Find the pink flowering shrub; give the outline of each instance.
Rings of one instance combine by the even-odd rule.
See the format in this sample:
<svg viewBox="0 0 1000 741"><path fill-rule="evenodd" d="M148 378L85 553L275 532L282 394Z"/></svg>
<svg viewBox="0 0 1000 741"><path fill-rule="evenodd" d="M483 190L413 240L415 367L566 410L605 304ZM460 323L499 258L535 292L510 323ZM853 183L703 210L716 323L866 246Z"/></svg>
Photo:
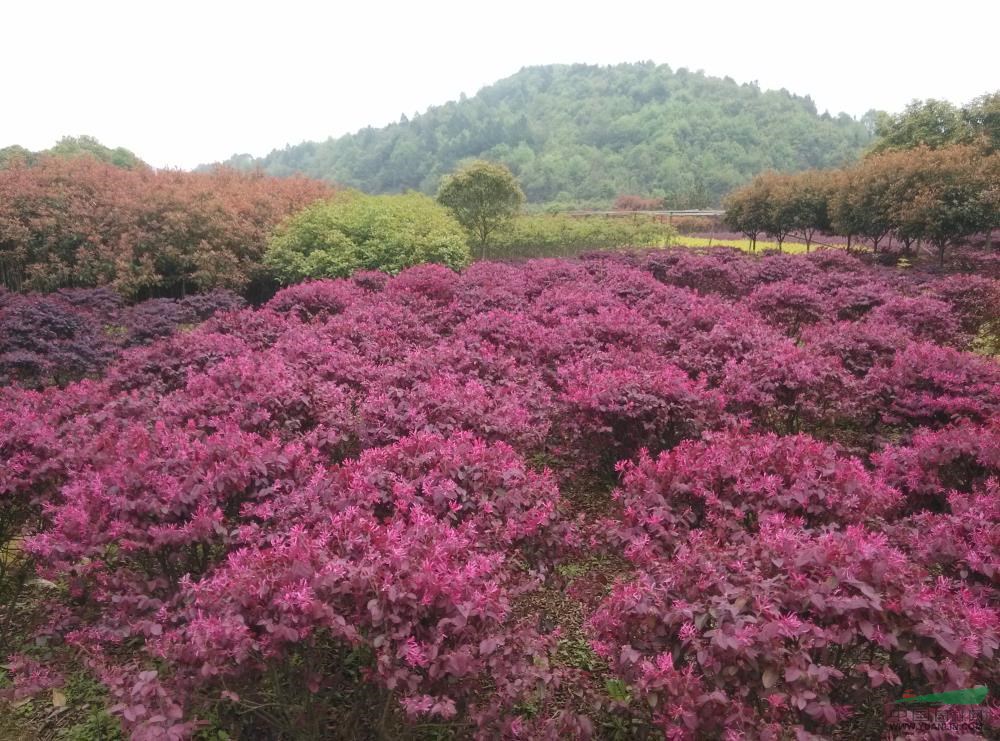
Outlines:
<svg viewBox="0 0 1000 741"><path fill-rule="evenodd" d="M962 329L970 335L974 335L985 327L995 332L1000 330L1000 290L1000 280L973 274L962 274L939 279L933 282L927 289L928 294L951 305L952 313L961 321Z"/></svg>
<svg viewBox="0 0 1000 741"><path fill-rule="evenodd" d="M633 558L644 552L643 560L672 551L694 529L705 530L723 542L736 542L756 533L760 520L772 513L802 518L810 527L846 523L880 522L896 510L903 496L866 470L860 460L840 454L835 447L802 435L786 436L727 433L705 442L687 441L653 459L643 451L636 462L624 461L619 466L623 483L613 496L623 506L620 522L616 523Z"/></svg>
<svg viewBox="0 0 1000 741"><path fill-rule="evenodd" d="M981 422L1000 412L1000 365L995 360L928 343L914 343L896 353L891 364L874 369L867 377L863 390L875 413L885 425L902 428L921 426L938 427L962 420Z"/></svg>
<svg viewBox="0 0 1000 741"><path fill-rule="evenodd" d="M0 700L8 700L19 701L44 691L63 686L65 678L55 671L29 656L21 654L13 654L8 659L5 667L11 679L12 686L7 689L0 690Z"/></svg>
<svg viewBox="0 0 1000 741"><path fill-rule="evenodd" d="M804 531L801 521L776 515L763 519L759 536L739 545L727 545L710 532L696 531L665 560L640 571L636 579L620 584L588 622L595 650L609 661L612 671L637 692L649 709L647 718L669 738L693 738L725 733L763 737L780 735L782 729L824 733L853 714L882 685L935 691L997 681L1000 613L995 605L959 583L942 577L935 580L881 534L857 525L830 532Z"/></svg>
<svg viewBox="0 0 1000 741"><path fill-rule="evenodd" d="M948 513L923 511L899 523L893 533L919 563L942 570L953 578L974 582L978 580L1000 589L1000 479L991 478L970 493L953 491L947 497ZM991 597L996 600L999 595L994 590Z"/></svg>
<svg viewBox="0 0 1000 741"><path fill-rule="evenodd" d="M751 281L756 284L769 284L786 281L796 281L803 283L827 279L821 269L804 255L790 255L770 252L764 255L749 266L748 271Z"/></svg>
<svg viewBox="0 0 1000 741"><path fill-rule="evenodd" d="M786 340L779 330L771 327L757 317L728 309L723 313L718 313L715 308L709 308L703 313L697 310L688 316L689 324L676 327L678 348L670 357L693 377L702 377L712 386L720 386L725 376L729 361L739 362L758 353L766 354L772 348L784 345Z"/></svg>
<svg viewBox="0 0 1000 741"><path fill-rule="evenodd" d="M557 399L562 411L560 425L570 439L568 445L581 453L600 459L629 457L642 448L660 450L671 447L686 438L695 437L721 422L724 400L720 393L707 389L702 381L692 379L682 370L651 355L618 354L593 356L562 368L560 374L564 390Z"/></svg>
<svg viewBox="0 0 1000 741"><path fill-rule="evenodd" d="M333 475L332 488L343 490L343 505L371 512L383 520L404 516L414 505L450 524L471 523L485 542L506 545L528 539L546 539L553 533L559 518L560 495L550 471L534 472L515 451L504 443L489 444L468 433L445 436L422 433L401 440L393 445L366 450L357 460L347 462Z"/></svg>
<svg viewBox="0 0 1000 741"><path fill-rule="evenodd" d="M147 344L155 339L171 335L181 328L207 319L213 315L242 308L246 303L236 294L221 290L182 299L153 299L126 307L120 296L107 288L91 289L63 289L51 294L8 294L0 306L0 385L15 383L29 386L62 385L73 380L99 375L127 347Z"/></svg>
<svg viewBox="0 0 1000 741"><path fill-rule="evenodd" d="M647 736L756 738L881 733L880 721L865 709L907 687L920 692L997 683L1000 364L962 349L989 324L993 284L869 266L839 250L792 256L670 249L472 266L461 274L436 266L290 286L256 310L220 293L126 308L109 291L68 291L43 299L0 294L0 313L13 329L7 341L55 366L0 389L0 630L30 597L38 624L37 642L9 630L17 700L54 688L63 661L88 672L108 691L109 707L132 739L193 738L209 720L234 738L410 737L424 732L458 737L545 739ZM38 391L27 388L78 375L95 376Z"/></svg>
<svg viewBox="0 0 1000 741"><path fill-rule="evenodd" d="M74 640L101 643L158 634L163 628L155 615L175 594L179 580L204 575L240 542L237 527L244 508L289 489L308 477L312 462L307 452L225 426L211 434L201 434L192 427L169 428L161 422L149 429L139 423L97 435L88 454L92 467L74 471L60 490L59 504L47 509L48 527L25 542L25 550L37 558L39 574L52 580L65 580L82 620Z"/></svg>
<svg viewBox="0 0 1000 741"><path fill-rule="evenodd" d="M832 310L840 320L855 321L865 316L888 300L894 295L894 291L883 285L864 282L850 281L845 284L836 286L827 299Z"/></svg>
<svg viewBox="0 0 1000 741"><path fill-rule="evenodd" d="M792 337L798 337L803 327L819 322L827 316L829 311L824 296L814 289L804 284L789 280L783 280L759 286L745 299L750 308L766 321L780 328Z"/></svg>
<svg viewBox="0 0 1000 741"><path fill-rule="evenodd" d="M894 326L902 328L915 339L922 341L929 341L941 345L962 346L967 342L967 338L962 332L960 320L954 316L948 303L930 298L911 298L897 296L887 301L869 313L870 322L877 326Z"/></svg>
<svg viewBox="0 0 1000 741"><path fill-rule="evenodd" d="M408 715L452 719L474 689L478 678L504 657L503 644L517 640L503 627L509 610L501 552L484 550L472 526L453 527L436 519L417 505L407 518L381 523L372 515L350 507L321 523L314 534L295 526L286 535L273 537L266 548L249 548L235 552L211 578L185 584L175 622L150 648L153 654L164 657L176 671L174 682L234 687L238 694L252 693L262 669L287 661L293 651L324 650L320 638L372 651L371 678L395 694ZM302 693L331 691L335 676L297 676Z"/></svg>
<svg viewBox="0 0 1000 741"><path fill-rule="evenodd" d="M907 495L909 509L928 509L939 511L946 509L946 500L953 491L968 494L991 477L1000 477L1000 417L996 417L990 423L982 425L965 422L935 430L921 429L916 431L905 444L889 445L871 457L879 474Z"/></svg>
<svg viewBox="0 0 1000 741"><path fill-rule="evenodd" d="M812 325L803 331L801 340L809 350L840 361L845 369L855 378L864 379L874 367L891 364L895 353L910 343L911 339L906 331L901 328L877 323L867 320L857 321L841 321Z"/></svg>
<svg viewBox="0 0 1000 741"><path fill-rule="evenodd" d="M203 373L190 377L184 387L163 397L158 410L164 419L175 425L184 426L190 423L202 430L213 431L227 420L233 420L245 431L267 436L274 435L286 440L304 437L324 452L340 457L356 447L357 427L353 408L355 401L349 389L337 382L324 380L315 368L297 366L285 360L295 360L279 351L268 350L252 358L244 355L225 359Z"/></svg>
<svg viewBox="0 0 1000 741"><path fill-rule="evenodd" d="M817 434L827 432L856 413L855 382L836 359L812 353L787 341L753 350L741 360L730 360L725 367L721 388L727 399L729 409L734 413L751 419L763 429L788 434L805 431Z"/></svg>
<svg viewBox="0 0 1000 741"><path fill-rule="evenodd" d="M717 294L729 297L741 296L745 291L749 281L745 270L746 264L743 260L734 259L730 261L719 259L714 255L705 255L686 250L674 250L648 258L643 267L651 272L655 278L670 285L692 289L702 294Z"/></svg>
<svg viewBox="0 0 1000 741"><path fill-rule="evenodd" d="M278 292L266 306L277 313L292 313L305 320L315 317L341 313L356 300L360 293L359 288L346 281L335 281L322 280L307 282L285 288Z"/></svg>
<svg viewBox="0 0 1000 741"><path fill-rule="evenodd" d="M98 373L112 359L115 349L111 338L107 336L98 320L62 298L55 296L17 295L0 308L0 385L15 383L34 385L62 384L75 379Z"/></svg>
<svg viewBox="0 0 1000 741"><path fill-rule="evenodd" d="M506 440L524 450L540 449L544 443L549 427L548 418L532 410L522 394L523 388L511 383L495 384L449 372L440 372L427 379L401 385L389 384L374 387L359 409L359 423L363 442L367 445L387 444L407 435L419 432L429 432L447 435L463 431L473 432L487 440Z"/></svg>

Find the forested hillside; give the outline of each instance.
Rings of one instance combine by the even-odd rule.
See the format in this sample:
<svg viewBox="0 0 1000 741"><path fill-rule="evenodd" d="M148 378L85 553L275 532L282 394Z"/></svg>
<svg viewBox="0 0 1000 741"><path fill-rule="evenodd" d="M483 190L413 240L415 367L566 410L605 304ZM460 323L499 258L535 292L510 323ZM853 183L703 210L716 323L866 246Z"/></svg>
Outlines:
<svg viewBox="0 0 1000 741"><path fill-rule="evenodd" d="M609 204L618 193L637 193L666 198L668 206L702 206L718 202L727 191L766 169L791 170L836 166L855 158L870 142L874 113L859 122L846 115L819 115L812 100L782 91L763 91L757 86L647 63L612 66L560 65L527 68L481 91L380 129L370 128L326 142L308 142L274 151L259 160L247 154L233 156L226 164L242 168L259 167L271 174L304 173L376 193L415 189L432 193L442 176L464 158L481 157L506 163L518 177L530 203Z"/></svg>

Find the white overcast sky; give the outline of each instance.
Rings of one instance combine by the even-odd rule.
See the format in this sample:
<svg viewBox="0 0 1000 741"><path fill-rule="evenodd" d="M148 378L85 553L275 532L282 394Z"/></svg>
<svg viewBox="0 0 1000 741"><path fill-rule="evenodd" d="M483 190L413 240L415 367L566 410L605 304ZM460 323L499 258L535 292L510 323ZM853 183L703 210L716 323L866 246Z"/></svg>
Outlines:
<svg viewBox="0 0 1000 741"><path fill-rule="evenodd" d="M300 2L151 0L105 1L0 0L0 147L16 143L35 149L50 147L61 135L92 134L108 145L128 147L155 166L188 168L243 152L261 155L290 143L341 135L369 124L380 125L475 91L528 65L580 62L602 64L648 60L810 95L820 109L859 115L871 108L898 110L914 98L938 97L961 103L1000 86L1000 57L997 53L1000 1L982 0L723 2L514 0Z"/></svg>

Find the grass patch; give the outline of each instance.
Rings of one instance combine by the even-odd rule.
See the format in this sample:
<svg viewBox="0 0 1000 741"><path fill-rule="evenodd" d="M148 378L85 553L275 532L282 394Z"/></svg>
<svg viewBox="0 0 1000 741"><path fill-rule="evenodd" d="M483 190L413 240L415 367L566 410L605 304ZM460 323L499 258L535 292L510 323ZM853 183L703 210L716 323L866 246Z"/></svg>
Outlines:
<svg viewBox="0 0 1000 741"><path fill-rule="evenodd" d="M673 239L673 245L687 247L714 247L719 246L734 247L745 252L752 252L749 239L733 239L729 238L719 239L679 235ZM787 254L807 254L807 249L805 243L784 241L781 251ZM778 250L777 242L761 240L756 240L757 252L768 250ZM824 246L815 244L810 247L809 252Z"/></svg>

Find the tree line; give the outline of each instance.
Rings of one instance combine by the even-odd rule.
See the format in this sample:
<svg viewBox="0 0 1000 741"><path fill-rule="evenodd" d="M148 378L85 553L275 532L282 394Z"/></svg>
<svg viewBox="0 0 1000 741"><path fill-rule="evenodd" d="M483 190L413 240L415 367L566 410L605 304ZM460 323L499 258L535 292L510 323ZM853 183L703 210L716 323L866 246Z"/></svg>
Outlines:
<svg viewBox="0 0 1000 741"><path fill-rule="evenodd" d="M875 253L895 239L907 255L924 243L934 248L942 264L948 248L976 234L985 234L989 245L992 231L1000 226L1000 92L983 95L961 108L942 100L915 101L896 116L881 115L875 125L879 139L865 158L848 167L792 173L765 172L724 199L726 225L746 235L754 248L759 235L766 234L781 245L790 234L799 234L809 248L818 233L846 237L848 248L860 241L870 244Z"/></svg>
<svg viewBox="0 0 1000 741"><path fill-rule="evenodd" d="M797 234L810 246L819 233L845 237L849 248L863 241L876 253L895 240L907 255L926 244L934 248L942 265L948 249L976 234L990 235L1000 224L1000 154L985 154L981 148L970 144L956 144L934 149L921 145L916 148L876 152L850 167L832 170L812 170L800 173L764 173L726 198L724 223L746 235L754 248L759 234L769 235L780 246L790 234Z"/></svg>
<svg viewBox="0 0 1000 741"><path fill-rule="evenodd" d="M330 185L303 178L276 178L221 169L205 173L154 170L137 161L130 169L98 158L93 152L62 154L52 152L25 158L12 154L0 170L0 285L10 290L50 290L109 285L131 301L157 296L178 297L194 292L226 287L252 297L272 280L262 261L268 238L281 220L335 191Z"/></svg>

